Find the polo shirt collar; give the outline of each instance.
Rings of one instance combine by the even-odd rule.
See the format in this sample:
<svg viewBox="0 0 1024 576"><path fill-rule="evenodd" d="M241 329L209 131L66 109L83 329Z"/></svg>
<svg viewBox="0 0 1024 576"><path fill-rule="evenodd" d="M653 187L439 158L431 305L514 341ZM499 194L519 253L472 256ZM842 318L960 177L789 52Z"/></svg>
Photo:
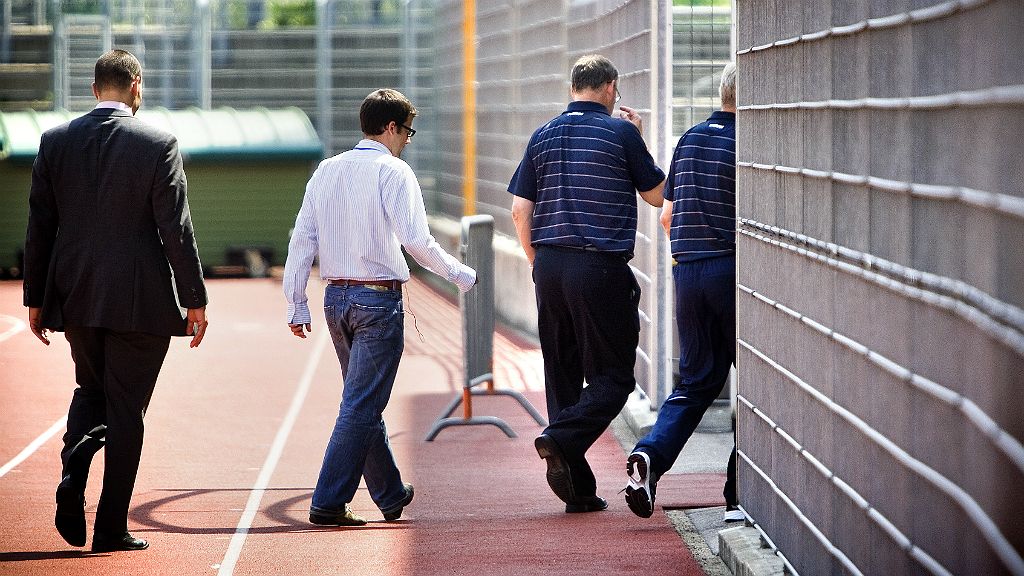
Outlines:
<svg viewBox="0 0 1024 576"><path fill-rule="evenodd" d="M709 118L709 120L730 121L734 121L736 116L734 112L728 112L720 110L716 110Z"/></svg>
<svg viewBox="0 0 1024 576"><path fill-rule="evenodd" d="M569 103L567 110L567 112L596 112L609 115L607 108L601 103L590 101L574 101Z"/></svg>

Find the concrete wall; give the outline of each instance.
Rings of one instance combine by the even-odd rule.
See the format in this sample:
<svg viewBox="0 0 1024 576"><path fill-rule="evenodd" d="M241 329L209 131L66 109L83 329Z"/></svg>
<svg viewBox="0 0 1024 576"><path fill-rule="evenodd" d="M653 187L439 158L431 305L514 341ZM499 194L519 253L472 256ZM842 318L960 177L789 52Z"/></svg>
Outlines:
<svg viewBox="0 0 1024 576"><path fill-rule="evenodd" d="M741 503L800 574L1024 574L1024 530L1018 520L1024 510L1024 405L1019 401L1024 365L1024 134L1024 9L1019 1L946 2L915 0L741 0L737 1L739 94L738 139L738 434Z"/></svg>

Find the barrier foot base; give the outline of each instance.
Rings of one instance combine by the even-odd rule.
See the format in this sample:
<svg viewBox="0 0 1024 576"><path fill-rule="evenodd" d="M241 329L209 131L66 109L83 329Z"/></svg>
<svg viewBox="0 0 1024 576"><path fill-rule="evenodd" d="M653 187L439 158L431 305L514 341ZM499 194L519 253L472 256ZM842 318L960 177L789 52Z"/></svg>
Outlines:
<svg viewBox="0 0 1024 576"><path fill-rule="evenodd" d="M510 438L516 438L517 435L506 422L499 418L491 416L480 416L482 417L460 418L444 418L437 420L425 438L426 441L432 441L443 429L454 426L483 425L493 425L499 428Z"/></svg>

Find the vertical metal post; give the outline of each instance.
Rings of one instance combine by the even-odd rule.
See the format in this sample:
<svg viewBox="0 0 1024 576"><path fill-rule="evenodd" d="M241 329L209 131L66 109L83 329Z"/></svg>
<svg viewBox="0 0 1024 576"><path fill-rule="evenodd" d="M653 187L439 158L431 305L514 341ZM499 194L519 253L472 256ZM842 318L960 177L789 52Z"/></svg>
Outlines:
<svg viewBox="0 0 1024 576"><path fill-rule="evenodd" d="M316 127L324 148L325 157L333 156L333 116L331 104L332 98L332 53L333 55L331 16L333 4L332 0L317 0L317 19L316 58L317 63L316 80L316 92L317 112Z"/></svg>
<svg viewBox="0 0 1024 576"><path fill-rule="evenodd" d="M12 0L3 0L2 15L2 22L0 22L2 32L0 32L0 63L9 63L11 50L11 34L13 13L12 12Z"/></svg>
<svg viewBox="0 0 1024 576"><path fill-rule="evenodd" d="M197 106L203 109L210 109L212 104L211 89L212 82L211 61L211 37L212 21L209 0L197 0L195 17L196 25L192 50L192 64L194 76L194 99Z"/></svg>
<svg viewBox="0 0 1024 576"><path fill-rule="evenodd" d="M60 0L51 0L53 11L53 82L53 109L58 110L67 110L67 90L69 79L69 72L67 62L68 57L67 36L60 4Z"/></svg>
<svg viewBox="0 0 1024 576"><path fill-rule="evenodd" d="M652 351L654 397L651 407L660 407L674 386L672 361L675 324L672 311L674 289L670 261L670 243L658 220L652 232L655 237L655 263L652 276L655 290L654 345ZM662 165L669 168L673 150L672 136L673 66L673 39L672 35L673 3L669 0L658 0L654 21L657 49L655 60L652 64L655 88L652 105L655 145L654 156Z"/></svg>

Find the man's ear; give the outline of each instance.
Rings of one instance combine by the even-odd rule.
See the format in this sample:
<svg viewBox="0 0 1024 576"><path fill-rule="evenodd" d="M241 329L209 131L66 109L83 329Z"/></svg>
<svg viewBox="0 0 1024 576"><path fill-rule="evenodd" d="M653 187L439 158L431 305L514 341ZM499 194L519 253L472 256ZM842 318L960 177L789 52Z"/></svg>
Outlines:
<svg viewBox="0 0 1024 576"><path fill-rule="evenodd" d="M93 94L96 99L99 100L100 94L99 90L95 82L94 81L91 85Z"/></svg>

